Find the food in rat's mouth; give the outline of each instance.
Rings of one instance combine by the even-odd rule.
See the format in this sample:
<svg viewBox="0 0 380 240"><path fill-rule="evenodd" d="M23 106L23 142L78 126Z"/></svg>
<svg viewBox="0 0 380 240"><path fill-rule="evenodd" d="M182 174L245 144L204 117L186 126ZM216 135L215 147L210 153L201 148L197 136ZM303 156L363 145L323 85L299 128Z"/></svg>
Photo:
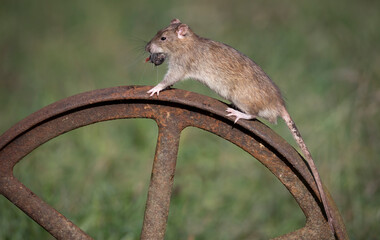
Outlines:
<svg viewBox="0 0 380 240"><path fill-rule="evenodd" d="M150 61L151 62L156 66L160 65L164 62L166 57L165 54L161 53L152 53L146 60L146 62Z"/></svg>

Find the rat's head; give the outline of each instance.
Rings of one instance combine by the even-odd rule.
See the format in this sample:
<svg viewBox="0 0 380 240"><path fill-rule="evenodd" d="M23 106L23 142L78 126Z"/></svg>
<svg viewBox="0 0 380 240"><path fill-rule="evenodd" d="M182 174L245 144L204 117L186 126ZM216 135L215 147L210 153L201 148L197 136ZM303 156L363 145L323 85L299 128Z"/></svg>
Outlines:
<svg viewBox="0 0 380 240"><path fill-rule="evenodd" d="M156 65L159 65L163 63L166 57L170 57L175 54L180 52L183 47L187 42L193 35L193 33L190 29L186 24L181 23L179 19L173 19L169 26L157 32L157 33L149 42L144 49L151 54L147 60L150 61Z"/></svg>

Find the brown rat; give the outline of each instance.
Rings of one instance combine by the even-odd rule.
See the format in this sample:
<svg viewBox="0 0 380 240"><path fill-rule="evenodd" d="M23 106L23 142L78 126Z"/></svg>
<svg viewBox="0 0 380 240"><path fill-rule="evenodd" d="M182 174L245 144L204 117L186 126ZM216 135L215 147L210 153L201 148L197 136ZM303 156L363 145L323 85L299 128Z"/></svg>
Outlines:
<svg viewBox="0 0 380 240"><path fill-rule="evenodd" d="M185 24L181 23L179 19L173 19L169 26L159 31L146 46L146 50L151 54L147 59L156 65L161 65L166 58L168 62L168 70L163 80L148 92L151 96L172 85L179 81L190 78L197 80L206 85L224 98L232 102L238 110L227 108L228 116L235 116L235 123L240 119L253 119L257 117L261 117L268 120L273 123L276 123L278 117L283 118L303 153L309 165L317 185L330 226L334 233L333 222L318 172L310 153L305 144L295 124L291 118L285 106L285 103L279 89L259 66L249 58L235 49L225 44L204 38L197 35Z"/></svg>

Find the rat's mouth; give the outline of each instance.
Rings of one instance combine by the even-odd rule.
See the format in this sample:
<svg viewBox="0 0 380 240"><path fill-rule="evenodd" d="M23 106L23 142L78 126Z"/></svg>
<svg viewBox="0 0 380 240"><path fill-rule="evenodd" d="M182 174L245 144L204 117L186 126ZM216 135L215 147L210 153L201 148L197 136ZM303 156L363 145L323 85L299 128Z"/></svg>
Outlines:
<svg viewBox="0 0 380 240"><path fill-rule="evenodd" d="M154 64L155 64L155 66L161 65L165 60L166 56L164 53L151 53L149 57L146 60L146 62L150 62L149 61Z"/></svg>

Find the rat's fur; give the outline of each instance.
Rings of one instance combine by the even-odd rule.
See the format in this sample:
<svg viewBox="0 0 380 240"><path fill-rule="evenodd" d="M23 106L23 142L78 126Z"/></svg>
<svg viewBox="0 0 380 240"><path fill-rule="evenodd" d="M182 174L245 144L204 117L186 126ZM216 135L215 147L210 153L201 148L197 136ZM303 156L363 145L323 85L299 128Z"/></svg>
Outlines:
<svg viewBox="0 0 380 240"><path fill-rule="evenodd" d="M160 84L166 87L171 85L178 81L189 78L197 80L208 86L224 98L230 101L240 110L248 114L265 118L274 123L281 112L284 102L278 88L270 79L260 67L250 59L235 49L225 44L197 36L187 25L179 23L174 23L159 32L147 45L146 50L152 53L164 53L167 57L169 69L164 79ZM185 35L182 39L177 37L176 29L182 28L186 31ZM167 39L161 40L162 36Z"/></svg>
<svg viewBox="0 0 380 240"><path fill-rule="evenodd" d="M236 116L235 122L239 119L252 119L257 117L261 117L266 119L275 124L278 117L283 118L303 153L309 165L316 182L328 219L330 226L333 232L332 218L318 172L310 153L305 144L294 122L286 109L285 104L279 89L258 65L249 58L235 49L225 44L201 37L197 35L185 24L181 23L178 19L174 19L169 26L159 31L154 37L146 46L146 50L151 54L164 54L168 61L168 71L162 81L148 92L153 95L181 80L190 78L200 81L224 98L232 102L240 111L232 109L227 109L228 116Z"/></svg>

